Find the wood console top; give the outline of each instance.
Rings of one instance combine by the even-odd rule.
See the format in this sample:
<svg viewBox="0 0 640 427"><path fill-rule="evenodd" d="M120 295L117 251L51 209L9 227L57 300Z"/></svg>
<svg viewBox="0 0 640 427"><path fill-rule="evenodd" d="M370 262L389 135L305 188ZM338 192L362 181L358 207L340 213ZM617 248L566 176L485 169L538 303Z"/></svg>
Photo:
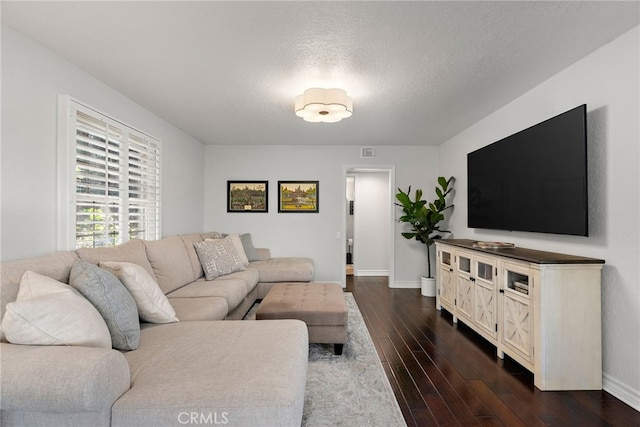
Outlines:
<svg viewBox="0 0 640 427"><path fill-rule="evenodd" d="M494 255L505 257L538 264L604 264L605 260L563 254L516 247L512 248L490 249L473 246L478 241L467 239L444 239L436 241L441 243Z"/></svg>

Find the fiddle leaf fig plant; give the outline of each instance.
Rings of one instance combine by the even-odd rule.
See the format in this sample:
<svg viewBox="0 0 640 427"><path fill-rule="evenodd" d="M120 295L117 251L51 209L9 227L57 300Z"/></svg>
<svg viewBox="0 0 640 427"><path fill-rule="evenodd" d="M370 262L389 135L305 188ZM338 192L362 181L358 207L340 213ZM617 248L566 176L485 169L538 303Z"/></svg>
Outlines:
<svg viewBox="0 0 640 427"><path fill-rule="evenodd" d="M440 176L437 181L438 185L434 188L437 198L430 202L422 198L424 192L420 189L416 190L413 199L411 197L411 187L410 185L406 193L399 188L396 197L397 201L396 205L402 208L403 214L397 221L409 224L411 227L411 232L401 232L402 236L408 239L414 238L427 246L427 255L428 277L432 278L431 268L430 249L435 240L442 238L441 233L449 233L449 231L440 229L439 225L445 218L443 212L448 209L453 208L453 204L447 204L446 198L453 190L452 185L454 177L447 178Z"/></svg>

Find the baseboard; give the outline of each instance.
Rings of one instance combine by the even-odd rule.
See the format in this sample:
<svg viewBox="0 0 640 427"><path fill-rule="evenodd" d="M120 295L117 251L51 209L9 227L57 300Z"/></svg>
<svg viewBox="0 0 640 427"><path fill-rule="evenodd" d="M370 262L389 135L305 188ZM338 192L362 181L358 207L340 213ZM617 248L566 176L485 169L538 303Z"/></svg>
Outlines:
<svg viewBox="0 0 640 427"><path fill-rule="evenodd" d="M357 270L353 275L363 277L368 276L389 276L389 271L387 270Z"/></svg>
<svg viewBox="0 0 640 427"><path fill-rule="evenodd" d="M603 374L603 388L604 390L634 409L640 412L640 391L633 389L616 379L606 374Z"/></svg>
<svg viewBox="0 0 640 427"><path fill-rule="evenodd" d="M390 285L390 288L407 288L412 289L417 288L421 288L421 282L417 281L395 281L394 283Z"/></svg>

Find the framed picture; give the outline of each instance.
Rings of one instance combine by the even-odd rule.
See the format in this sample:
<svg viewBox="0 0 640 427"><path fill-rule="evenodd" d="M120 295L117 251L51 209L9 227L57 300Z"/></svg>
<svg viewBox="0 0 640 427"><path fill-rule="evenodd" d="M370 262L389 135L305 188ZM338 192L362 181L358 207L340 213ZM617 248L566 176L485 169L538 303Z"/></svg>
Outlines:
<svg viewBox="0 0 640 427"><path fill-rule="evenodd" d="M227 212L268 212L268 181L227 181Z"/></svg>
<svg viewBox="0 0 640 427"><path fill-rule="evenodd" d="M319 213L319 181L278 181L278 212L313 213Z"/></svg>

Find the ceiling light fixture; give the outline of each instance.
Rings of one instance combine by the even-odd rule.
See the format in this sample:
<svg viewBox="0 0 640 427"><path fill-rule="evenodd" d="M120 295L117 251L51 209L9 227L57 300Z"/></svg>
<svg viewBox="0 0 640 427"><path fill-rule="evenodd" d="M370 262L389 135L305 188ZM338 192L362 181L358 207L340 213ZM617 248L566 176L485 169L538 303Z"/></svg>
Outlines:
<svg viewBox="0 0 640 427"><path fill-rule="evenodd" d="M335 88L330 89L316 88L306 89L303 95L297 96L295 100L295 114L300 117L309 122L323 122L330 123L337 122L352 115L353 109L353 103L352 98L348 96L344 90Z"/></svg>

